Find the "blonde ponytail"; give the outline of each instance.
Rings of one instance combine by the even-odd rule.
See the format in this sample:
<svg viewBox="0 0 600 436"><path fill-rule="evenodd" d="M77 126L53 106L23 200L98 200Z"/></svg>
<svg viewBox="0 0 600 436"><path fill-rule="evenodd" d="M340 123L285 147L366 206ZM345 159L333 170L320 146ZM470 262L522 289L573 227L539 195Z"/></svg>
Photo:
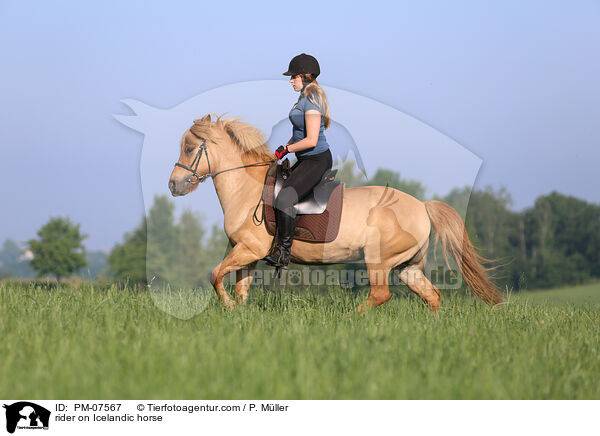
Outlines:
<svg viewBox="0 0 600 436"><path fill-rule="evenodd" d="M311 81L312 78L310 74L305 74L302 80L308 79L304 81L311 82L303 89L303 94L307 97L309 101L321 109L320 111L324 119L324 127L325 129L329 128L330 124L330 112L326 94L324 90L321 88L316 79Z"/></svg>

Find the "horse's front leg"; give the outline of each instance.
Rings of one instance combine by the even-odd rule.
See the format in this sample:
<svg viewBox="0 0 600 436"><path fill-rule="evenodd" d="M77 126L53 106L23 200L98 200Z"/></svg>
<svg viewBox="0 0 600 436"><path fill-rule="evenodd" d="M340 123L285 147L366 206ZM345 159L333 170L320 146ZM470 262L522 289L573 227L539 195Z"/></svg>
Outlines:
<svg viewBox="0 0 600 436"><path fill-rule="evenodd" d="M236 302L241 304L246 302L248 297L248 291L251 284L253 278L252 274L256 266L257 261L251 264L249 264L247 269L240 269L236 271L236 281L235 292Z"/></svg>
<svg viewBox="0 0 600 436"><path fill-rule="evenodd" d="M225 307L232 309L235 305L227 293L223 284L223 277L233 271L237 271L245 266L255 263L267 253L269 247L265 247L264 253L252 250L242 242L238 242L233 248L229 254L224 258L222 262L213 269L211 276L211 282L220 300ZM238 293L238 284L236 284L236 296ZM242 282L240 289L246 285ZM247 293L247 289L242 293ZM247 287L250 284L248 280Z"/></svg>

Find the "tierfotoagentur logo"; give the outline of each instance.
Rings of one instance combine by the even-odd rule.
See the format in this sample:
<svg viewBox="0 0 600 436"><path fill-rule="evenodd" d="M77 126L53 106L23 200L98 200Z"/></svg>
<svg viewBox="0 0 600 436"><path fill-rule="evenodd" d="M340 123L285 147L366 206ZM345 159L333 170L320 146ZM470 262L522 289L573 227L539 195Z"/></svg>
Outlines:
<svg viewBox="0 0 600 436"><path fill-rule="evenodd" d="M14 433L16 429L22 430L23 429L48 429L51 412L45 408L32 402L22 401L7 405L2 406L6 409L6 430L10 433Z"/></svg>

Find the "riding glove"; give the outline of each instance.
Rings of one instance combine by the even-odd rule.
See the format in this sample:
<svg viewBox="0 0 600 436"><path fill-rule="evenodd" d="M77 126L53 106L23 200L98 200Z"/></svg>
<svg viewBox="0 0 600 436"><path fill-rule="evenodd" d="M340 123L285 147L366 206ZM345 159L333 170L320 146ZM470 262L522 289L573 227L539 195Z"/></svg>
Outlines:
<svg viewBox="0 0 600 436"><path fill-rule="evenodd" d="M284 146L282 145L278 147L275 152L275 155L277 159L281 159L286 155L289 153L287 146L287 145Z"/></svg>

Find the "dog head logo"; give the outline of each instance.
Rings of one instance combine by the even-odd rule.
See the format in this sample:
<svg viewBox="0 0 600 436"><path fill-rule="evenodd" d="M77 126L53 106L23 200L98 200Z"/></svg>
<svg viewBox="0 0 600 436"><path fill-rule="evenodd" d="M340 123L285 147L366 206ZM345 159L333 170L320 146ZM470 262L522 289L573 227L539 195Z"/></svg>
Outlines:
<svg viewBox="0 0 600 436"><path fill-rule="evenodd" d="M3 406L6 410L6 428L9 433L14 433L17 428L32 429L48 429L50 416L51 412L45 408L34 403L22 401Z"/></svg>

